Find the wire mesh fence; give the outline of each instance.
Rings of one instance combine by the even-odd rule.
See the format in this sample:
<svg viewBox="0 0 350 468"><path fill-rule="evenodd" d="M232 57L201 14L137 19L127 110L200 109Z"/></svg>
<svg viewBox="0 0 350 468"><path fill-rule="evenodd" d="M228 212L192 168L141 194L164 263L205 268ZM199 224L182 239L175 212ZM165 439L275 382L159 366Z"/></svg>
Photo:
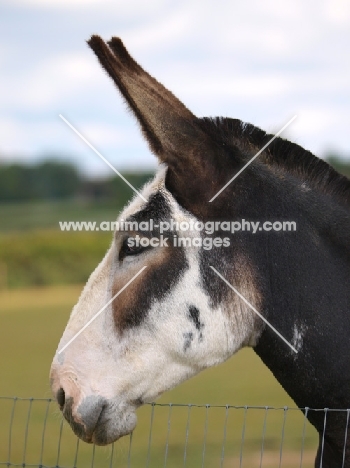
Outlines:
<svg viewBox="0 0 350 468"><path fill-rule="evenodd" d="M269 407L162 404L149 404L138 410L138 424L133 434L118 441L108 447L99 447L82 442L74 436L69 426L63 420L55 401L47 399L0 397L0 466L15 467L61 468L112 467L221 467L301 467L306 468L314 466L315 455L318 439L316 432L307 420L307 414L311 411L323 411L326 422L327 410L317 410L306 408L304 414L297 408L282 407L278 408ZM345 410L347 417L347 426L349 422L349 410Z"/></svg>

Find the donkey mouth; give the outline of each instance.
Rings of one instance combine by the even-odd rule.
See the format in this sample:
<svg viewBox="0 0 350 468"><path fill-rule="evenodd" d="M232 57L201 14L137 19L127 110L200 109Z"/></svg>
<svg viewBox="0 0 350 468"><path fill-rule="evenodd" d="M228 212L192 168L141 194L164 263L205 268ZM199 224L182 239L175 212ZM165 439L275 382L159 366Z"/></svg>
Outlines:
<svg viewBox="0 0 350 468"><path fill-rule="evenodd" d="M68 398L62 410L64 416L70 425L75 434L86 443L93 443L97 445L107 445L132 432L136 425L137 420L134 408L128 405L117 405L113 402L98 396L85 397L85 398L75 410L73 406L73 399Z"/></svg>
<svg viewBox="0 0 350 468"><path fill-rule="evenodd" d="M94 443L97 445L107 445L116 441L122 437L130 434L135 428L137 421L136 415L134 411L129 411L122 414L118 413L112 413L104 410L101 414L98 422L92 435L90 442Z"/></svg>

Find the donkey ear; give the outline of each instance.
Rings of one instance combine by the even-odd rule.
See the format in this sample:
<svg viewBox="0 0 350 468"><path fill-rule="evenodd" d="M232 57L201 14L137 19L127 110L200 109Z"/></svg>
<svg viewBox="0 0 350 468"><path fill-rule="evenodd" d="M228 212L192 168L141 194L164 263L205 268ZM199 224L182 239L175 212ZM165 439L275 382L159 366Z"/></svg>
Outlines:
<svg viewBox="0 0 350 468"><path fill-rule="evenodd" d="M98 36L92 36L88 43L97 56L101 64L113 80L124 97L140 124L145 137L153 151L159 159L175 169L184 164L194 166L201 163L194 155L194 148L200 140L202 146L207 137L199 127L197 118L166 88L142 69L130 55L119 38L113 37L107 44Z"/></svg>
<svg viewBox="0 0 350 468"><path fill-rule="evenodd" d="M119 38L113 37L107 44L98 36L92 36L88 43L97 56L103 67L114 81L141 125L142 130L152 150L161 161L169 163L168 159L172 157L182 149L184 155L199 131L196 124L197 118L169 91L140 67L130 55Z"/></svg>

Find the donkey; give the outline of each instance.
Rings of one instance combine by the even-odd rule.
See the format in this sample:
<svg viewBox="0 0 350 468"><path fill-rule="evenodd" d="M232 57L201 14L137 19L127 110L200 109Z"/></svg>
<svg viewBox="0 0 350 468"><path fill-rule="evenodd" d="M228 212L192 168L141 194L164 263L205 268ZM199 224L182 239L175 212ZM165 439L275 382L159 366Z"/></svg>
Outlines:
<svg viewBox="0 0 350 468"><path fill-rule="evenodd" d="M127 221L128 229L116 229L111 247L88 281L71 315L51 367L51 387L64 416L80 439L100 445L108 444L133 431L136 424L135 409L146 402L151 402L165 391L205 369L223 362L244 346L251 346L300 408L330 408L322 412L307 411L307 416L321 436L315 466L331 467L350 466L349 419L346 412L336 412L331 409L350 408L350 240L350 182L327 164L299 146L278 137L219 195L214 196L273 137L260 129L232 118L197 118L175 96L141 68L129 54L120 39L113 37L107 44L99 36L92 36L88 43L120 91L137 120L150 147L161 163L156 175L121 213L119 221ZM254 235L246 230L228 232L223 229L223 221L240 220L294 220L298 228L293 232L270 232L260 229ZM160 227L166 223L177 227L209 222L218 227L219 232L172 229L164 241ZM287 345L268 324L272 324L291 346ZM205 247L204 238L211 239L212 248ZM140 229L141 222L150 222L147 229ZM227 242L215 241L219 233Z"/></svg>

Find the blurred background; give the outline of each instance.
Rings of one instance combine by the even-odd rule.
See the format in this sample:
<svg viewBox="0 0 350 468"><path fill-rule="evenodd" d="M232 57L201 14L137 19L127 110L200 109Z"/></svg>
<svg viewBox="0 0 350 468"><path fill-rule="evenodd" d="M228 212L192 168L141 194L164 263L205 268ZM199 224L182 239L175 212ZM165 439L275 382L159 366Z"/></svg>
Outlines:
<svg viewBox="0 0 350 468"><path fill-rule="evenodd" d="M2 0L0 4L0 379L0 395L50 397L47 377L52 357L70 312L88 276L100 260L111 242L111 233L93 232L60 232L58 221L91 221L114 220L133 193L89 147L58 117L60 113L73 124L115 168L122 172L133 185L140 188L156 169L156 161L143 140L137 126L111 81L101 68L85 42L94 32L107 40L113 35L120 36L135 59L177 96L198 116L224 116L238 118L272 132L277 131L294 115L298 116L283 135L331 163L339 171L350 176L349 124L350 120L350 3L344 0L244 1L180 0L176 2L156 0L109 1L105 0ZM200 375L164 396L161 401L247 405L294 405L269 372L252 352L244 351L224 365ZM301 434L293 429L288 449L293 453ZM316 439L310 427L308 447L314 448ZM270 436L271 447L279 447L277 435ZM1 429L5 438L8 431L7 422ZM259 442L258 435L254 433L251 438Z"/></svg>

